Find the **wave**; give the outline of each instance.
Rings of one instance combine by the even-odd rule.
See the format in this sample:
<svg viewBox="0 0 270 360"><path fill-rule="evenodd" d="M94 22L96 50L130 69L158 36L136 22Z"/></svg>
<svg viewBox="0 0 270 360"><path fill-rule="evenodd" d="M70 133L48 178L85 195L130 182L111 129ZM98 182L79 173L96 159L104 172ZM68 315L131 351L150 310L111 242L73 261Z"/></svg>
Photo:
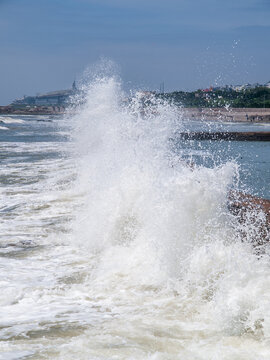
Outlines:
<svg viewBox="0 0 270 360"><path fill-rule="evenodd" d="M14 124L12 123L16 124L16 123L20 124L25 122L26 121L21 119L10 117L6 117L0 116L0 123L9 124Z"/></svg>
<svg viewBox="0 0 270 360"><path fill-rule="evenodd" d="M232 188L237 189L239 169L235 161L210 168L202 166L190 166L171 140L179 130L188 125L177 108L152 94L139 92L127 100L121 88L121 82L115 77L99 77L84 88L85 100L78 113L71 118L74 125L72 132L76 145L78 181L76 185L84 200L74 224L71 242L95 255L95 264L91 276L91 294L99 293L114 303L120 313L125 312L124 307L133 304L132 296L141 296L143 300L149 295L154 304L154 297L166 298L163 311L173 311L176 318L169 323L180 321L188 328L193 321L197 321L201 330L211 338L215 336L240 336L247 334L270 337L270 313L262 296L262 292L269 296L269 272L267 255L261 255L260 261L252 244L252 237L260 237L259 228L254 229L254 222L247 220L243 223L228 210L228 197ZM154 312L145 318L154 316L155 309L147 309ZM170 306L168 298L173 299ZM176 313L175 306L180 310Z"/></svg>
<svg viewBox="0 0 270 360"><path fill-rule="evenodd" d="M64 121L64 131L69 133L70 142L18 143L3 143L3 148L7 153L38 152L62 151L65 156L56 159L43 157L36 162L19 162L4 165L2 175L25 177L15 185L11 182L1 189L3 200L2 215L4 240L1 250L1 258L5 268L0 299L1 339L6 340L4 356L29 356L60 359L202 359L269 359L270 319L269 303L270 291L269 251L267 244L258 248L254 243L263 238L260 227L266 221L261 212L248 208L244 218L232 213L227 206L239 184L239 167L236 161L214 161L217 156L214 143L205 151L199 146L194 150L190 142L177 139L177 132L188 130L190 125L180 110L154 94L142 92L127 95L122 89L121 82L117 76L99 74L89 83L83 84L76 108ZM207 158L213 156L212 166L206 167L207 161L196 164L196 157ZM23 182L29 178L37 177L35 184Z"/></svg>

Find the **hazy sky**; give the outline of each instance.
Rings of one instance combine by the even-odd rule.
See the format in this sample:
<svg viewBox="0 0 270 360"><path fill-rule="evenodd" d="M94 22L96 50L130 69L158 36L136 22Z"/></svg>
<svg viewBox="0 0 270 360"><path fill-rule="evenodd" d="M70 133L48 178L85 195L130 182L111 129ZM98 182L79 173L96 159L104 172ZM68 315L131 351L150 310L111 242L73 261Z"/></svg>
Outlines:
<svg viewBox="0 0 270 360"><path fill-rule="evenodd" d="M161 82L165 81L165 90L189 90L215 85L254 82L264 83L270 80L270 0L123 0L0 0L0 104L7 104L15 98L40 92L69 88L75 78L79 78L87 66L98 61L101 56L114 60L119 66L125 87L151 89L158 89Z"/></svg>

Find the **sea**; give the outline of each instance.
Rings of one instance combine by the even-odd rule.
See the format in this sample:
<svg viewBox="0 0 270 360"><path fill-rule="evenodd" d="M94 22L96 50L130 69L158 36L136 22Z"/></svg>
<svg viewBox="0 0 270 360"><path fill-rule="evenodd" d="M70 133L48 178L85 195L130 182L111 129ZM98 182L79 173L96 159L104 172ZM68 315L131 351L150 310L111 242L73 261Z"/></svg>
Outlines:
<svg viewBox="0 0 270 360"><path fill-rule="evenodd" d="M0 360L36 359L87 360L135 359L168 360L270 360L270 259L268 246L258 253L252 239L262 236L253 215L241 220L228 210L228 196L233 191L270 199L270 142L209 141L181 140L178 135L181 131L270 131L270 124L225 123L221 121L201 122L186 118L182 110L162 100L145 96L143 92L135 92L128 102L120 81L114 77L98 77L84 87L84 101L77 101L76 107L71 106L65 115L0 115L0 193ZM263 223L266 217L259 211L255 218Z"/></svg>

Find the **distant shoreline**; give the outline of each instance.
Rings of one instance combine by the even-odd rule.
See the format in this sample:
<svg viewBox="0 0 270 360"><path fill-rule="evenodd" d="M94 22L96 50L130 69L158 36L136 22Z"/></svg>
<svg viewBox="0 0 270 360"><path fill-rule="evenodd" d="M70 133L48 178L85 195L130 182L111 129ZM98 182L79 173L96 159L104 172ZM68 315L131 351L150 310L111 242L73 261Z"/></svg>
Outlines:
<svg viewBox="0 0 270 360"><path fill-rule="evenodd" d="M260 123L270 123L270 108L183 108L184 115L186 115L189 119L211 121L217 121L215 120L230 122L237 122Z"/></svg>
<svg viewBox="0 0 270 360"><path fill-rule="evenodd" d="M51 115L61 115L65 113L66 109L63 107L31 107L22 109L14 108L11 106L0 106L0 115Z"/></svg>
<svg viewBox="0 0 270 360"><path fill-rule="evenodd" d="M218 121L234 122L263 123L270 123L270 108L204 108L196 107L190 108L180 107L180 110L183 114L185 116L191 120ZM66 108L57 106L53 107L30 107L26 109L17 109L10 106L0 106L0 115L62 115L66 113Z"/></svg>

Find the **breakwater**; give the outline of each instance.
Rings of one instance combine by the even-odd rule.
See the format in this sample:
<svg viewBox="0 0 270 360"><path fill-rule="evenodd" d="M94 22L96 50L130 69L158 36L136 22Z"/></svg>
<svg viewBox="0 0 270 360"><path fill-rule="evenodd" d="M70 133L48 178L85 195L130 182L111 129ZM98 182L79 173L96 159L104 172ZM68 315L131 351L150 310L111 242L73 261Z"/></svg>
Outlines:
<svg viewBox="0 0 270 360"><path fill-rule="evenodd" d="M270 132L183 132L179 134L180 138L188 140L217 140L238 141L270 141Z"/></svg>

